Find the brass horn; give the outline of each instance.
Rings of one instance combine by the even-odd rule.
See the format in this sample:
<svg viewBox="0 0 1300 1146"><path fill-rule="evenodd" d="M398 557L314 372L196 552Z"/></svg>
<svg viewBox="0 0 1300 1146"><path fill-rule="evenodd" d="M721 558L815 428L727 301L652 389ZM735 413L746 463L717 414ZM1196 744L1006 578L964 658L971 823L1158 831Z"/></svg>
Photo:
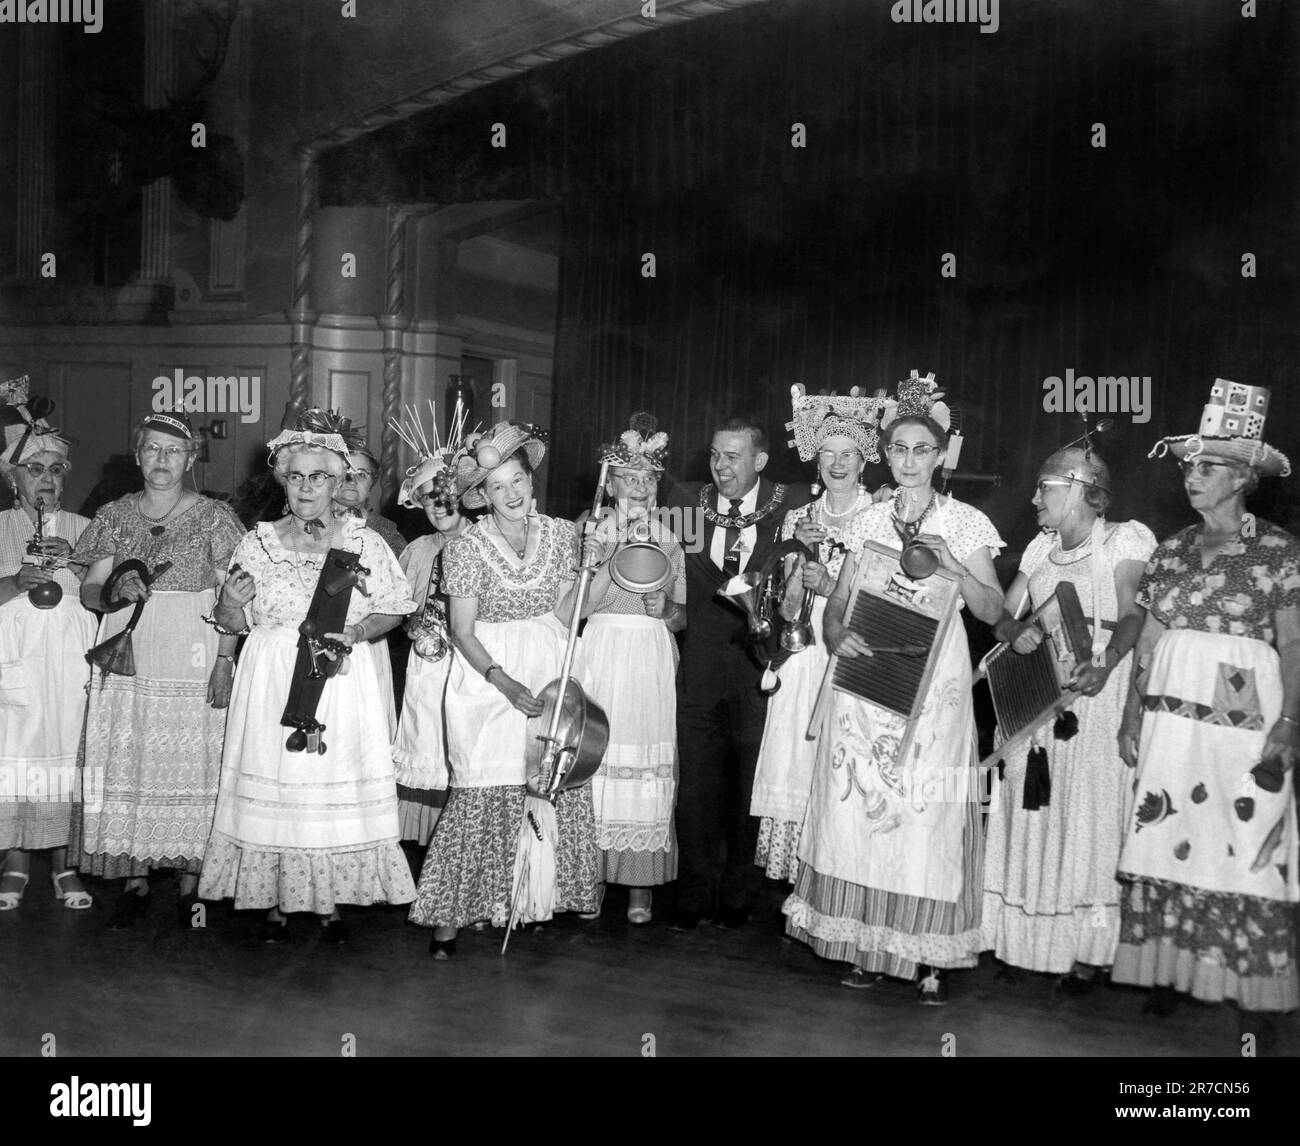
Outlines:
<svg viewBox="0 0 1300 1146"><path fill-rule="evenodd" d="M781 594L775 587L777 569L786 556L802 553L809 562L817 559L806 545L791 538L776 547L757 572L745 572L730 579L716 591L746 612L748 619L749 635L756 641L766 641L773 633L772 618L779 604ZM811 629L804 620L808 633L808 641L797 648L788 646L782 633L782 648L789 652L800 651L812 642ZM801 619L811 615L811 594L806 594L801 613ZM791 637L796 644L802 637ZM797 626L800 622L795 621L791 627Z"/></svg>
<svg viewBox="0 0 1300 1146"><path fill-rule="evenodd" d="M615 584L631 593L646 594L665 588L672 579L671 561L665 551L654 539L649 516L629 521L627 537L618 547L610 559L610 577Z"/></svg>
<svg viewBox="0 0 1300 1146"><path fill-rule="evenodd" d="M37 518L34 535L27 547L27 554L37 558L37 564L46 569L56 568L59 563L49 557L45 548L44 525L45 514L43 497L37 499ZM63 589L56 581L50 580L33 586L27 590L29 602L38 609L48 609L56 607L63 597Z"/></svg>

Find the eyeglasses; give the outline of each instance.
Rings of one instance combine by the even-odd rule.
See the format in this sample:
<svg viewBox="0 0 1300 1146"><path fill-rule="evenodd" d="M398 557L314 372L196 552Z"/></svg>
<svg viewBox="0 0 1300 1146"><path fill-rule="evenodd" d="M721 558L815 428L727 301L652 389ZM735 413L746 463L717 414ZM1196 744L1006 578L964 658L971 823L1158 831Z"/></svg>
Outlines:
<svg viewBox="0 0 1300 1146"><path fill-rule="evenodd" d="M1180 469L1184 476L1194 475L1202 478L1209 477L1214 467L1232 468L1230 463L1215 461L1198 460L1194 461L1188 460L1183 460L1178 463Z"/></svg>
<svg viewBox="0 0 1300 1146"><path fill-rule="evenodd" d="M54 463L47 466L41 463L33 462L19 464L18 468L25 469L32 478L40 478L47 473L56 478L61 477L69 471L70 464L62 462Z"/></svg>
<svg viewBox="0 0 1300 1146"><path fill-rule="evenodd" d="M312 489L319 488L334 476L325 471L313 471L306 474L296 471L287 471L284 476L286 483L293 488L298 488L305 483Z"/></svg>
<svg viewBox="0 0 1300 1146"><path fill-rule="evenodd" d="M375 473L366 469L349 469L345 475L347 480L356 481L366 480L372 482L375 480Z"/></svg>
<svg viewBox="0 0 1300 1146"><path fill-rule="evenodd" d="M1039 496L1045 496L1048 488L1054 486L1063 486L1067 487L1074 483L1067 479L1050 479L1040 479L1037 484L1037 492Z"/></svg>
<svg viewBox="0 0 1300 1146"><path fill-rule="evenodd" d="M657 484L656 475L637 472L616 472L612 476L629 486L644 488L654 488Z"/></svg>
<svg viewBox="0 0 1300 1146"><path fill-rule="evenodd" d="M190 453L189 447L174 445L163 446L157 443L148 443L140 448L140 454L164 458L169 462L180 456Z"/></svg>
<svg viewBox="0 0 1300 1146"><path fill-rule="evenodd" d="M837 452L827 449L818 451L818 459L821 464L829 467L837 463L843 463L852 464L859 456L859 451L855 449L848 449Z"/></svg>
<svg viewBox="0 0 1300 1146"><path fill-rule="evenodd" d="M933 455L939 452L938 447L925 444L920 444L910 447L903 443L893 443L886 448L887 455L893 460L902 461L906 459L909 454L919 462L924 463Z"/></svg>

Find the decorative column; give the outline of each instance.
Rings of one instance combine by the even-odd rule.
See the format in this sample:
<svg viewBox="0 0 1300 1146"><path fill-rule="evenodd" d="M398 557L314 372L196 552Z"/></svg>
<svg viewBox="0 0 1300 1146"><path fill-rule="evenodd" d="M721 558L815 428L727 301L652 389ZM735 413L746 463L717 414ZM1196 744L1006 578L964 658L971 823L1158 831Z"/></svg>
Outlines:
<svg viewBox="0 0 1300 1146"><path fill-rule="evenodd" d="M391 204L388 209L386 254L387 278L385 313L376 318L383 333L383 379L382 402L383 418L380 468L382 497L386 499L397 491L400 484L399 463L399 439L390 422L401 417L403 362L403 333L408 323L404 314L407 223L412 214L410 208Z"/></svg>
<svg viewBox="0 0 1300 1146"><path fill-rule="evenodd" d="M147 0L144 6L145 39L144 52L144 107L156 110L167 105L170 93L175 87L176 58L175 41L175 6L172 0ZM170 284L172 277L172 217L173 189L170 177L163 176L142 189L140 283L145 284Z"/></svg>
<svg viewBox="0 0 1300 1146"><path fill-rule="evenodd" d="M44 214L48 195L52 192L50 137L48 126L49 46L54 40L45 27L25 24L18 28L18 113L15 128L18 136L16 184L17 273L20 280L39 279L41 259L44 252Z"/></svg>
<svg viewBox="0 0 1300 1146"><path fill-rule="evenodd" d="M291 326L291 403L300 412L312 404L312 382L311 336L317 316L310 308L310 283L317 187L317 153L311 146L298 149L298 192L294 271L294 290L292 307L287 316Z"/></svg>

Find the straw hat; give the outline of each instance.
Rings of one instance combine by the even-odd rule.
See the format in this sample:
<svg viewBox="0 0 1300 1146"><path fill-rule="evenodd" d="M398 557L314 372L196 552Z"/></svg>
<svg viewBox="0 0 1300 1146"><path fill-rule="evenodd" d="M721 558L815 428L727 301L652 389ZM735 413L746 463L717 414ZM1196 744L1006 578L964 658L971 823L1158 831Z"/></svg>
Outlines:
<svg viewBox="0 0 1300 1146"><path fill-rule="evenodd" d="M470 509L482 509L489 504L480 488L491 472L507 461L522 449L532 470L536 470L545 455L548 433L528 424L504 420L476 437L472 434L466 441L467 452L458 461L456 473L457 488L463 505Z"/></svg>

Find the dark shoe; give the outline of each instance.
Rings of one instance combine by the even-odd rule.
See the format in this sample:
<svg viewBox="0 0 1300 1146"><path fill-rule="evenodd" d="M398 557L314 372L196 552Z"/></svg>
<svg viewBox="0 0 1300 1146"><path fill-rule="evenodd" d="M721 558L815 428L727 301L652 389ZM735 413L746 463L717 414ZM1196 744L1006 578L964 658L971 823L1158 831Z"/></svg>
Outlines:
<svg viewBox="0 0 1300 1146"><path fill-rule="evenodd" d="M282 944L291 941L291 935L287 919L278 921L264 920L260 930L260 940L265 944Z"/></svg>
<svg viewBox="0 0 1300 1146"><path fill-rule="evenodd" d="M151 894L132 890L123 892L117 903L109 924L110 930L123 930L131 928L147 911Z"/></svg>
<svg viewBox="0 0 1300 1146"><path fill-rule="evenodd" d="M1002 982L1014 985L1022 983L1025 979L1027 974L1025 970L999 960L995 976L995 981Z"/></svg>
<svg viewBox="0 0 1300 1146"><path fill-rule="evenodd" d="M1166 986L1156 986L1151 992L1142 1009L1143 1014L1149 1014L1159 1017L1168 1017L1176 1011L1181 1001L1179 994L1170 987Z"/></svg>
<svg viewBox="0 0 1300 1146"><path fill-rule="evenodd" d="M714 926L724 929L736 929L744 926L750 921L750 912L746 909L734 907L722 907L712 921Z"/></svg>
<svg viewBox="0 0 1300 1146"><path fill-rule="evenodd" d="M936 970L931 968L928 973L919 983L919 1001L921 1005L934 1006L942 1006L948 1002L948 989L946 979Z"/></svg>
<svg viewBox="0 0 1300 1146"><path fill-rule="evenodd" d="M1098 977L1094 969L1077 967L1068 974L1059 979L1056 988L1059 993L1073 997L1081 997L1090 993L1098 983Z"/></svg>
<svg viewBox="0 0 1300 1146"><path fill-rule="evenodd" d="M456 951L456 938L442 940L435 938L430 941L429 952L435 960L447 961L455 957Z"/></svg>
<svg viewBox="0 0 1300 1146"><path fill-rule="evenodd" d="M882 974L868 972L861 968L854 967L841 981L841 985L854 989L868 989L874 987L886 977Z"/></svg>
<svg viewBox="0 0 1300 1146"><path fill-rule="evenodd" d="M669 921L668 928L675 931L682 932L692 931L698 928L704 917L701 913L685 910L679 910L674 912Z"/></svg>
<svg viewBox="0 0 1300 1146"><path fill-rule="evenodd" d="M345 944L348 940L349 934L346 924L340 919L331 919L320 924L320 936L323 943Z"/></svg>
<svg viewBox="0 0 1300 1146"><path fill-rule="evenodd" d="M196 891L179 897L176 907L177 926L185 930L196 929L192 926L194 921L193 908L199 901Z"/></svg>

